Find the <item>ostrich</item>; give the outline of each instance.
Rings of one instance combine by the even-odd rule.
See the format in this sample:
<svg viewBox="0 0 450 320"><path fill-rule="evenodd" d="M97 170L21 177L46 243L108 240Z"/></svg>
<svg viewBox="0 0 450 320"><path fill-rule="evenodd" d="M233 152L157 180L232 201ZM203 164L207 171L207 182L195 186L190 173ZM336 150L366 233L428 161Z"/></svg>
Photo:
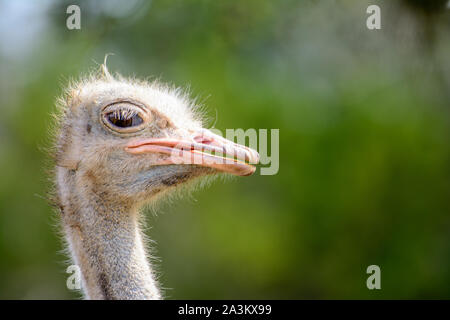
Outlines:
<svg viewBox="0 0 450 320"><path fill-rule="evenodd" d="M60 210L62 228L73 262L80 267L82 290L86 299L161 299L154 272L149 262L140 225L140 209L147 204L154 202L169 191L198 178L214 175L221 172L242 176L251 175L255 170L254 164L258 163L259 157L256 151L234 143L203 128L199 113L185 93L155 81L151 83L110 74L103 63L100 72L72 84L58 103L57 128L55 132L55 199Z"/></svg>

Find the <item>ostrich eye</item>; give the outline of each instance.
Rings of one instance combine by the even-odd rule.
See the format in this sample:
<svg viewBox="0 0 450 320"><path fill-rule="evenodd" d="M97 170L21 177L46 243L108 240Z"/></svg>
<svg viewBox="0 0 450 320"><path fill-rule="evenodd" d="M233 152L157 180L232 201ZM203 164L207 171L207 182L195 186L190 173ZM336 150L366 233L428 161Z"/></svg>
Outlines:
<svg viewBox="0 0 450 320"><path fill-rule="evenodd" d="M130 127L137 126L143 123L143 119L137 114L131 115L123 115L123 112L111 112L107 114L107 118L110 123L117 127L124 128Z"/></svg>
<svg viewBox="0 0 450 320"><path fill-rule="evenodd" d="M120 133L124 133L133 132L143 129L145 122L149 120L149 115L143 107L131 103L125 102L113 104L107 106L103 109L102 116L102 120L105 125L109 128Z"/></svg>

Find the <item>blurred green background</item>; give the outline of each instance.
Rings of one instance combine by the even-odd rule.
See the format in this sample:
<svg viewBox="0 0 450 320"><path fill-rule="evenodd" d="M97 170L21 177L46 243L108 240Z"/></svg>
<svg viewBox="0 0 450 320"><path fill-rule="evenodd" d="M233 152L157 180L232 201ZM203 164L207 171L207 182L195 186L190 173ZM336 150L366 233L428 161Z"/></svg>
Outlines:
<svg viewBox="0 0 450 320"><path fill-rule="evenodd" d="M277 175L234 179L226 183L218 182L188 198L164 206L157 216L147 213L148 236L156 241L155 251L161 283L168 298L273 298L277 299L358 298L450 298L450 14L446 1L329 1L272 1L268 0L228 1L189 0L185 1L0 1L0 8L0 298L64 299L81 297L66 288L66 261L57 228L57 217L44 198L51 185L46 172L49 156L41 150L48 145L50 118L55 100L68 80L97 67L107 53L115 53L108 60L109 70L128 76L155 76L182 87L190 86L193 96L201 97L216 128L280 128L280 169ZM366 289L366 268L373 263L381 267L381 290ZM67 5L78 4L81 9L81 30L66 29ZM367 5L380 5L382 30L366 29Z"/></svg>

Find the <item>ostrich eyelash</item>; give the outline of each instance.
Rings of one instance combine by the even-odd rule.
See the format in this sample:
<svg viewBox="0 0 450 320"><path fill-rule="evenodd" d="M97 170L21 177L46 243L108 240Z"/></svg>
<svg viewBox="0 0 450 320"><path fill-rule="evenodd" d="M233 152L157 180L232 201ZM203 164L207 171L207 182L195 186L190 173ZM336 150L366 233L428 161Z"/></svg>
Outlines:
<svg viewBox="0 0 450 320"><path fill-rule="evenodd" d="M121 108L119 109L112 112L112 113L115 118L122 120L127 120L132 118L133 116L138 115L138 112L136 110L132 110L127 108Z"/></svg>

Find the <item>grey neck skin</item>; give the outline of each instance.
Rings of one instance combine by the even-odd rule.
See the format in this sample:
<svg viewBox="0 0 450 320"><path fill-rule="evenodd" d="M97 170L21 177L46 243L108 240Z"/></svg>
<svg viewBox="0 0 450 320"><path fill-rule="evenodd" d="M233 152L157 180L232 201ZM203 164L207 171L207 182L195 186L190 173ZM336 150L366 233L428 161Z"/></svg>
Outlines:
<svg viewBox="0 0 450 320"><path fill-rule="evenodd" d="M138 221L138 212L114 205L108 205L108 202L94 194L86 195L82 191L71 188L61 189L60 193L62 208L62 219L65 233L74 262L81 268L83 288L86 298L91 299L161 299L152 273L144 247L143 240Z"/></svg>

